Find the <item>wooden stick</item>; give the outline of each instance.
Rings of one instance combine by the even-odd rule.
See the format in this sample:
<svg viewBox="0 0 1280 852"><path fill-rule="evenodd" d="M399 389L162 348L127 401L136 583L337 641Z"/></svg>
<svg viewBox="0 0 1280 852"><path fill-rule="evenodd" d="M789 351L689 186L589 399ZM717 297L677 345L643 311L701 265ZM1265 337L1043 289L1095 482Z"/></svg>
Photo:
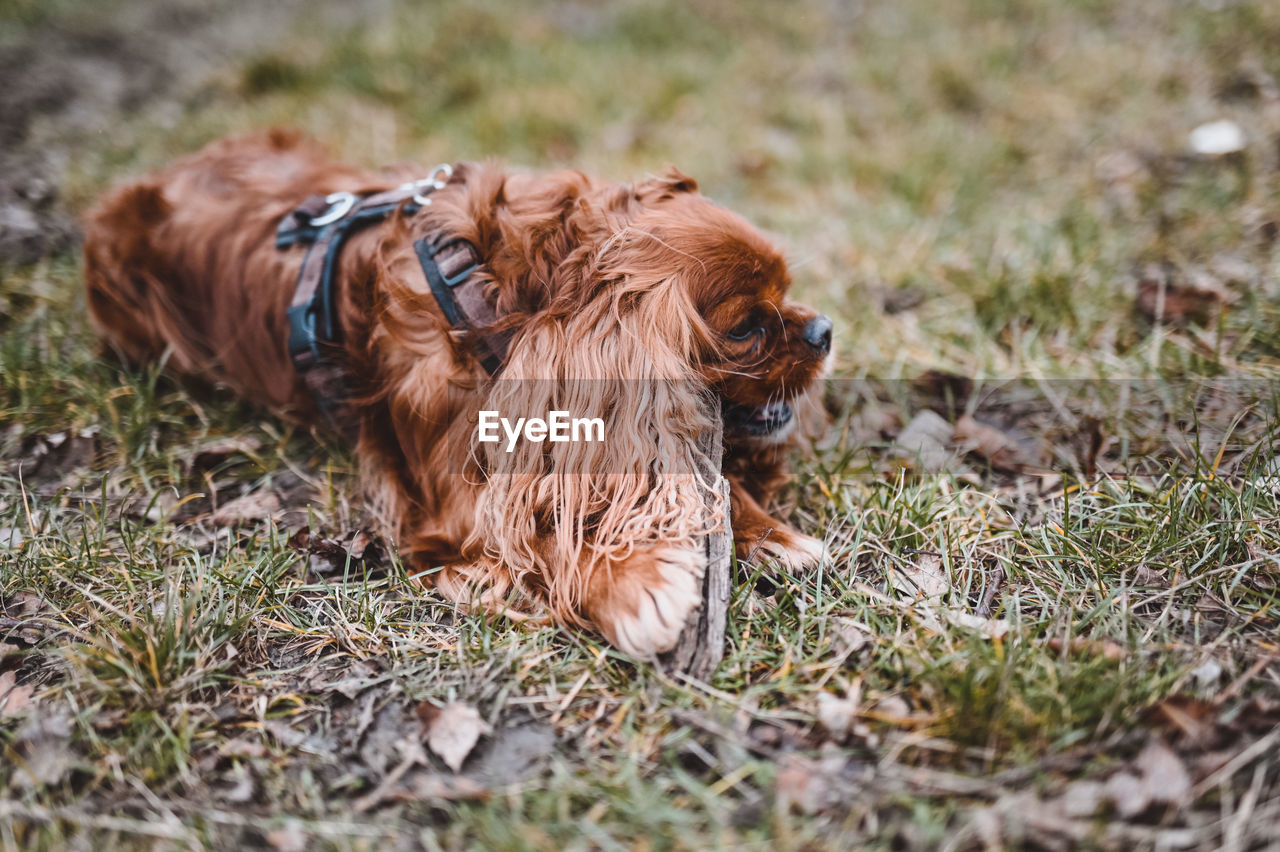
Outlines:
<svg viewBox="0 0 1280 852"><path fill-rule="evenodd" d="M700 443L709 467L703 474L708 479L716 483L716 496L725 522L721 529L705 537L703 545L708 562L703 581L703 604L698 613L687 621L677 647L659 658L670 671L684 673L697 680L707 681L723 659L732 576L732 530L730 522L729 482L721 474L723 450L723 428L717 417L714 427L704 434Z"/></svg>

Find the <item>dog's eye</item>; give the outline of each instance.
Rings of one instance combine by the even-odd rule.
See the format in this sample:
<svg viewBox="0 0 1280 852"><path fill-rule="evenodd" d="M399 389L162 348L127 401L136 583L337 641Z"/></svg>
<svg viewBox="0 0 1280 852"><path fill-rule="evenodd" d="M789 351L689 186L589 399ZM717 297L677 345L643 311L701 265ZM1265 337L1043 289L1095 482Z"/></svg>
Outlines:
<svg viewBox="0 0 1280 852"><path fill-rule="evenodd" d="M762 334L763 330L758 319L753 317L741 322L730 331L728 332L727 336L730 340L737 341L745 341L758 334Z"/></svg>

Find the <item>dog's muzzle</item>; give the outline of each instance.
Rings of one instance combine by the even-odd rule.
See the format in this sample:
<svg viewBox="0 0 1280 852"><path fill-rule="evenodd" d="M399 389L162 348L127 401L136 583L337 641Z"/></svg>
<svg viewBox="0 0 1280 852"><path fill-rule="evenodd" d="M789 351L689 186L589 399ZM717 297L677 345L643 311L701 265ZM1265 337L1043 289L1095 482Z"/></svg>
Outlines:
<svg viewBox="0 0 1280 852"><path fill-rule="evenodd" d="M793 410L787 402L773 402L763 406L748 406L725 402L722 408L725 425L727 429L757 436L766 436L771 435L785 428L793 420Z"/></svg>

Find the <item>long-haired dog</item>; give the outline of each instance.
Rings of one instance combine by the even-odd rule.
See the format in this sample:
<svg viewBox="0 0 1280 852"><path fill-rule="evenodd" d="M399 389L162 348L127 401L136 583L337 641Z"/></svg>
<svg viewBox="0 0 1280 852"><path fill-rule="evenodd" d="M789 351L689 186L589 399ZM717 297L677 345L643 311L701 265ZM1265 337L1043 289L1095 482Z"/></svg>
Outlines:
<svg viewBox="0 0 1280 852"><path fill-rule="evenodd" d="M434 192L352 232L332 265L332 313L341 333L327 356L340 366L362 479L407 562L453 600L506 611L550 613L560 623L598 631L631 655L646 657L671 648L700 600L701 536L723 519L708 514L710 483L700 474L698 437L708 426L708 400L722 407L733 533L740 558L759 550L796 569L819 560L822 544L771 515L799 405L824 369L830 350L831 322L787 298L790 276L776 248L746 221L699 195L695 181L673 169L635 184L605 183L576 172L513 175L494 164L465 164L434 184ZM315 421L324 404L290 359L290 312L307 246L276 247L277 228L309 196L348 192L359 198L393 189L396 179L333 162L314 144L287 132L218 141L155 175L112 192L88 217L84 247L89 310L104 338L132 362L161 359L178 373L222 384L295 420ZM475 334L450 320L425 276L418 241L440 233L468 243L479 261L472 273L506 348L496 381L484 367ZM604 442L478 444L473 432L481 410L541 414L561 409L602 419ZM471 436L458 463L458 424Z"/></svg>

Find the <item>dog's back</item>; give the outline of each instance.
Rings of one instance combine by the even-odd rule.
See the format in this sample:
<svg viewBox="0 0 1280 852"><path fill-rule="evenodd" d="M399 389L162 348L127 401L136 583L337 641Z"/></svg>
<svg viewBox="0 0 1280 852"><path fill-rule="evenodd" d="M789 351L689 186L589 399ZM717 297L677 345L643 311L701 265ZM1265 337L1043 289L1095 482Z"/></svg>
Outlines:
<svg viewBox="0 0 1280 852"><path fill-rule="evenodd" d="M180 372L224 382L244 394L274 407L288 407L298 400L296 378L285 349L285 316L302 253L277 251L273 232L280 219L309 194L367 185L376 179L361 171L333 163L317 146L290 133L276 131L218 141L155 175L111 192L86 218L84 254L89 313L105 340L132 362L145 363L169 354L168 366ZM263 352L273 353L270 364L261 362Z"/></svg>

